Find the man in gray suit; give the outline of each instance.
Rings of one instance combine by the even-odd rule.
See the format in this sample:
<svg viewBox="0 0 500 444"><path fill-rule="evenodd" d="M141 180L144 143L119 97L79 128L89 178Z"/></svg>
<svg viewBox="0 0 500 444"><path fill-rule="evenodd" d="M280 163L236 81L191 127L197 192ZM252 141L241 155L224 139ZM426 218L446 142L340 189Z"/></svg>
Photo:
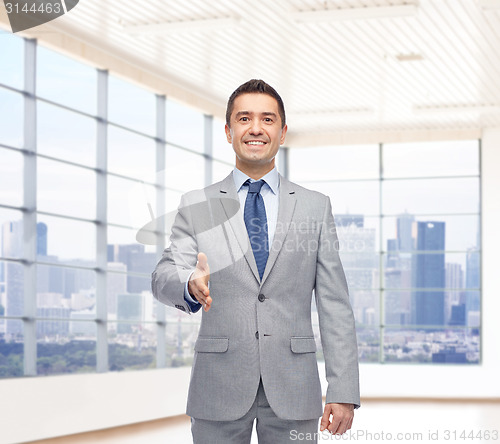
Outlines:
<svg viewBox="0 0 500 444"><path fill-rule="evenodd" d="M259 443L277 444L291 441L318 442L318 417L323 413L319 430L342 434L351 428L355 408L360 405L357 348L354 321L345 277L338 253L338 242L329 197L304 188L279 175L275 167L275 157L286 136L287 129L282 99L274 89L261 80L252 80L240 86L229 98L226 116L226 135L236 154L236 165L232 173L221 182L183 195L172 230L170 246L166 249L152 276L153 295L161 302L192 314L203 306L199 335L196 342L187 406L194 443L240 444L249 443L255 418ZM311 322L311 301L313 293L316 301L328 385L324 411L316 358L316 345Z"/></svg>

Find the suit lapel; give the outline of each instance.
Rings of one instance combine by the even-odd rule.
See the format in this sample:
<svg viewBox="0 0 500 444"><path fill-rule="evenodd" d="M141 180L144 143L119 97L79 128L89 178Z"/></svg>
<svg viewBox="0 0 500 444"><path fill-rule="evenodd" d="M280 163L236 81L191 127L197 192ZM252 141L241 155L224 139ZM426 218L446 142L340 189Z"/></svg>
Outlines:
<svg viewBox="0 0 500 444"><path fill-rule="evenodd" d="M296 198L292 183L280 175L279 205L278 210L278 215L276 229L273 241L270 247L269 255L262 280L262 285L273 267L278 255L282 248L287 234L294 211L296 202Z"/></svg>
<svg viewBox="0 0 500 444"><path fill-rule="evenodd" d="M219 194L221 204L223 207L232 229L247 262L257 280L260 281L260 278L245 224L241 209L235 215L233 209L235 199L239 204L239 198L236 190L232 173L220 183Z"/></svg>

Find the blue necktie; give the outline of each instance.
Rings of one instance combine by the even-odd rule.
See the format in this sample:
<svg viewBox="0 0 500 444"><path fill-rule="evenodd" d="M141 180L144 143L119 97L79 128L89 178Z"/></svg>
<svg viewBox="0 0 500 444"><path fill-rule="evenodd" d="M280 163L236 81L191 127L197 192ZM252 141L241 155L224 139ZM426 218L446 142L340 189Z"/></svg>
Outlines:
<svg viewBox="0 0 500 444"><path fill-rule="evenodd" d="M263 197L261 196L260 191L265 182L261 180L251 183L249 179L243 184L249 187L244 210L244 219L260 277L262 279L268 257L269 248L268 247L268 233L267 220Z"/></svg>

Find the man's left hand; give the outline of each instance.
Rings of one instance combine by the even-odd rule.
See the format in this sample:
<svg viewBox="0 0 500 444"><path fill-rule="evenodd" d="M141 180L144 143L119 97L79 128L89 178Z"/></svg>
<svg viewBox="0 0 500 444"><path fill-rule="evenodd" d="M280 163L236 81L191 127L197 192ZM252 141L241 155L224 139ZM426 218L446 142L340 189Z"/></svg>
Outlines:
<svg viewBox="0 0 500 444"><path fill-rule="evenodd" d="M325 404L324 413L321 419L320 428L320 432L326 429L332 433L341 435L351 428L354 416L354 404L336 403ZM334 417L330 420L331 415Z"/></svg>

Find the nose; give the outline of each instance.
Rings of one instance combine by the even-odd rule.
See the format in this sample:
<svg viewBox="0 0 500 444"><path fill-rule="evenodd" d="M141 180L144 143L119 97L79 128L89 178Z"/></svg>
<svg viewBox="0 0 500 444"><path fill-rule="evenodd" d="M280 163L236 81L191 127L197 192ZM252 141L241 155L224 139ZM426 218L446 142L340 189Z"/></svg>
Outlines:
<svg viewBox="0 0 500 444"><path fill-rule="evenodd" d="M262 130L261 123L258 119L253 119L251 125L250 130L250 134L253 135L258 135L262 134Z"/></svg>

